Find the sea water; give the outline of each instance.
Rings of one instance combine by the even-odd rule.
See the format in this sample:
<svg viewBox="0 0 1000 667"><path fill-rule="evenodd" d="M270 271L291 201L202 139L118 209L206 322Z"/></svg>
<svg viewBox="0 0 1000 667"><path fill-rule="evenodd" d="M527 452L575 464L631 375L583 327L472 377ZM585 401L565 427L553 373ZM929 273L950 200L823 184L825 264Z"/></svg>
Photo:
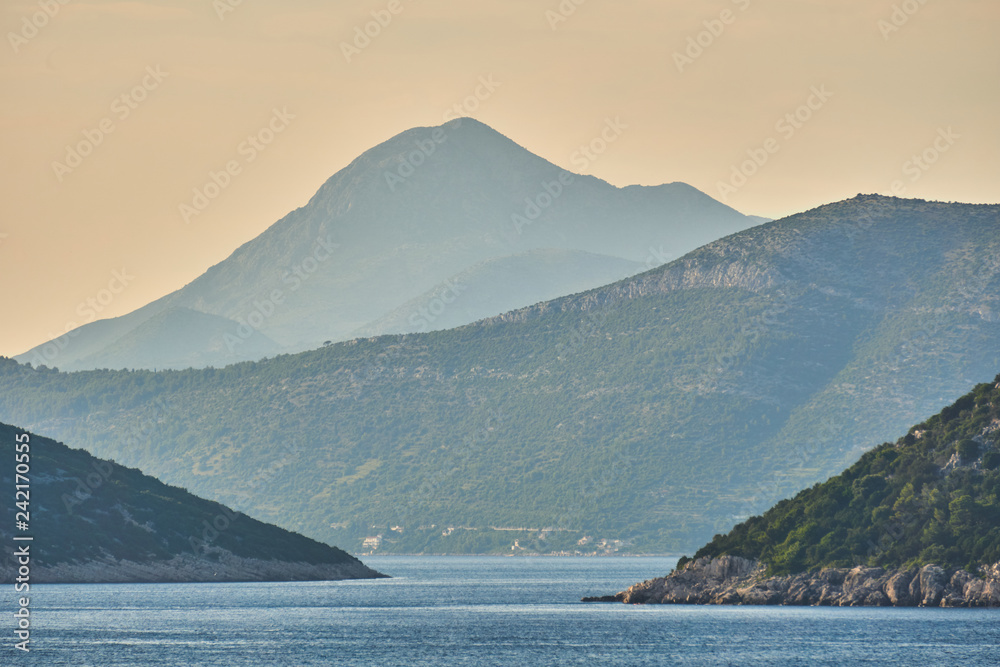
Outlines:
<svg viewBox="0 0 1000 667"><path fill-rule="evenodd" d="M1000 665L1000 610L845 608L642 606L580 603L580 597L614 593L636 582L669 573L675 561L665 558L386 557L367 557L364 562L394 578L387 580L302 583L146 585L49 585L32 587L31 654L13 650L12 614L8 614L0 664L124 666L339 665L433 666L540 665Z"/></svg>

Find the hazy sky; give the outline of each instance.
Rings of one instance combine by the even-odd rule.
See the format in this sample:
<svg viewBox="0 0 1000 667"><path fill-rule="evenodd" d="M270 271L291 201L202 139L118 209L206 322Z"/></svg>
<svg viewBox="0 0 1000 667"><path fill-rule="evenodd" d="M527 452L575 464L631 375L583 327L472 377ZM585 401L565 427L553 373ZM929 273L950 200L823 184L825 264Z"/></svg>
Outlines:
<svg viewBox="0 0 1000 667"><path fill-rule="evenodd" d="M1000 3L995 0L726 0L704 2L568 0L373 0L347 3L312 0L188 0L162 1L7 0L0 11L4 39L0 57L4 213L0 223L0 355L15 355L93 317L124 314L189 282L289 211L304 204L322 183L361 152L412 126L439 124L455 105L543 157L576 172L581 164L578 148L598 137L608 118L626 125L620 138L587 165L587 172L619 185L684 181L720 199L720 181L734 186L725 202L744 212L777 218L864 191L920 198L993 203L1000 201ZM187 224L178 209L232 160L241 168L204 211ZM747 179L732 172L753 155L763 165L746 164ZM260 132L269 145L243 143ZM367 27L373 38L356 38Z"/></svg>

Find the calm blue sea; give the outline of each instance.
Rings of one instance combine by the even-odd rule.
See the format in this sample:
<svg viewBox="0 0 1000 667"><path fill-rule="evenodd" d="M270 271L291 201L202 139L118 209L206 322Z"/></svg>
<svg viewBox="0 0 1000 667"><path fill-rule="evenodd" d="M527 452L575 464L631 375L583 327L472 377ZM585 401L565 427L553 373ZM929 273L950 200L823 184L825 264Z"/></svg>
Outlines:
<svg viewBox="0 0 1000 667"><path fill-rule="evenodd" d="M535 558L373 557L364 560L377 569L394 577L390 580L336 583L40 586L33 588L33 651L28 657L11 649L11 616L6 614L1 664L98 666L365 665L433 666L454 665L1000 665L1000 611L917 609L857 609L583 605L580 596L614 593L635 582L668 572L675 561L661 558Z"/></svg>

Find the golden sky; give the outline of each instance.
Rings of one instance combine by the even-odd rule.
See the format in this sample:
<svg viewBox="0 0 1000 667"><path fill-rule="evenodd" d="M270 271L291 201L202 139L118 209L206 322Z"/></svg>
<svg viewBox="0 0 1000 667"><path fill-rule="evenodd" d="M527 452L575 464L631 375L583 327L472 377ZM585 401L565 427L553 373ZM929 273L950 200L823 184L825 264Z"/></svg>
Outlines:
<svg viewBox="0 0 1000 667"><path fill-rule="evenodd" d="M291 210L304 204L323 182L361 152L412 126L440 124L455 106L551 161L622 185L684 181L746 213L779 217L863 192L981 203L1000 202L1000 3L995 0L713 0L709 2L570 0L366 0L357 3L306 0L6 0L0 9L0 77L5 94L0 102L3 216L0 220L0 355L15 355L93 317L124 314L189 282ZM186 222L178 210L233 160L240 170L201 213ZM581 160L579 149L599 136L608 118L627 126L603 154ZM272 143L245 143L252 134Z"/></svg>

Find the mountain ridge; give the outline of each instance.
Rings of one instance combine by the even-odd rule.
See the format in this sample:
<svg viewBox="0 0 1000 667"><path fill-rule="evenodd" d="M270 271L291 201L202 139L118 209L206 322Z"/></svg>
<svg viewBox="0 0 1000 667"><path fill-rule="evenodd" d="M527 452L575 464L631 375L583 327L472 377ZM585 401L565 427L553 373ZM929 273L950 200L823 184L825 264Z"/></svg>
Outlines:
<svg viewBox="0 0 1000 667"><path fill-rule="evenodd" d="M955 205L886 198L848 200L744 231L659 268L613 285L447 331L357 339L309 352L209 371L63 373L0 363L0 418L38 427L196 490L321 539L359 547L364 539L382 534L381 551L444 553L510 553L512 546L537 552L672 553L695 546L804 486L834 474L868 448L940 409L981 379L984 366L1000 367L1000 320L993 315L1000 302L1000 207ZM302 443L302 454L273 481L290 498L283 508L247 503L238 496L245 472L290 438ZM125 438L130 424L150 421L147 401L161 398L173 407L153 443ZM520 534L491 527L537 526Z"/></svg>
<svg viewBox="0 0 1000 667"><path fill-rule="evenodd" d="M757 223L683 183L619 188L593 177L570 174L477 121L460 118L437 128L412 128L367 151L328 179L304 206L293 210L182 288L126 315L100 323L89 324L61 338L60 345L43 344L15 358L70 370L94 369L87 356L111 367L163 368L166 364L134 363L139 349L154 357L156 331L143 340L132 339L130 353L117 348L118 341L165 310L181 307L230 320L233 331L253 317L256 331L278 344L282 353L318 348L325 342L344 340L410 301L477 264L542 249L574 250L644 264L653 251L664 258L677 256L713 238ZM249 354L247 345L234 352L219 342L220 334L211 326L166 366L181 369L191 360L218 367L266 354ZM567 290L564 283L543 284L530 291L510 289L469 316L501 313L512 304L523 305L598 286L600 280L579 274ZM280 307L261 310L257 306L278 290L281 296ZM129 355L129 365L117 360Z"/></svg>
<svg viewBox="0 0 1000 667"><path fill-rule="evenodd" d="M484 319L471 326L488 326L492 323L517 321L556 308L566 310L570 308L583 309L616 297L633 298L637 296L701 287L731 287L756 291L778 287L789 282L789 278L773 270L754 271L752 267L732 267L740 259L745 259L754 241L747 229L710 242L678 259L663 266L650 268L643 272L609 285L591 289L579 294L569 295ZM769 223L798 220L806 215L838 210L839 205L848 202L857 202L867 205L893 205L902 202L911 202L916 205L954 205L949 203L874 195L860 194L850 200L824 205L805 213L792 215L780 220L762 223L759 233L766 234L774 228ZM738 257L726 256L735 254L730 243L737 237L744 241L745 248L735 250L744 254ZM789 244L783 254L790 257L800 249ZM706 259L716 260L707 272L703 267ZM988 207L996 205L970 204L957 204L964 207ZM875 224L868 211L861 216ZM787 239L797 238L794 233L786 234Z"/></svg>

